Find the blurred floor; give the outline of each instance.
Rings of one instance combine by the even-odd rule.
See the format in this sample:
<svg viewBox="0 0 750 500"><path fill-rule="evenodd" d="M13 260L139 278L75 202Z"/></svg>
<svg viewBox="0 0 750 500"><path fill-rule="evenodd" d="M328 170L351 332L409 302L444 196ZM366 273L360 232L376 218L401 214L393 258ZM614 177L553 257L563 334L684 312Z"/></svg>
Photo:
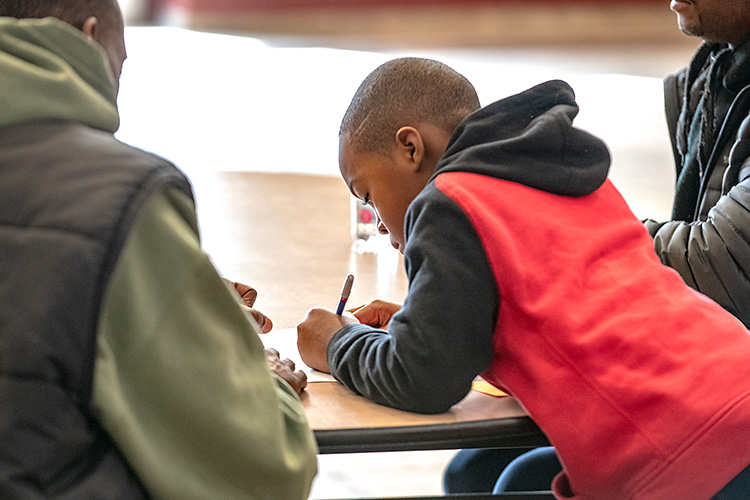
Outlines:
<svg viewBox="0 0 750 500"><path fill-rule="evenodd" d="M611 176L639 217L665 218L669 216L674 174L663 114L661 77L685 65L698 42L679 36L657 42L633 36L631 40L604 39L592 45L536 43L528 46L517 43L500 46L491 43L455 44L453 48L422 43L402 45L376 44L353 51L341 38L302 37L276 33L255 37L212 34L165 27L129 27L126 32L129 57L123 73L119 101L121 112L119 139L170 159L191 176L196 188L199 217L221 200L221 193L211 192L212 182L200 182L218 171L241 170L337 175L337 133L340 119L360 81L379 64L396 56L415 55L440 59L472 80L484 105L547 79L562 78L574 86L581 109L575 124L603 138L609 144L613 157ZM322 456L312 498L441 494L441 471L454 451L389 454ZM205 247L211 253L210 231L204 229ZM325 203L310 192L309 203ZM615 14L608 21L617 24Z"/></svg>

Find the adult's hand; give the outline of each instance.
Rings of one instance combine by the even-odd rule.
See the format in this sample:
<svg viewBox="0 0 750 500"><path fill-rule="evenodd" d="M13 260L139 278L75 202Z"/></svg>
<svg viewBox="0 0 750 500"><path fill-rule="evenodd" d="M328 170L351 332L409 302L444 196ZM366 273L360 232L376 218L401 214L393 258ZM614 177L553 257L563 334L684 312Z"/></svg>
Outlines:
<svg viewBox="0 0 750 500"><path fill-rule="evenodd" d="M222 278L229 285L236 290L242 300L245 309L252 314L260 329L261 333L269 333L273 327L273 321L258 310L252 307L257 299L258 292L254 288L247 285Z"/></svg>
<svg viewBox="0 0 750 500"><path fill-rule="evenodd" d="M253 288L247 285L229 280L225 278L221 278L228 284L235 289L240 296L244 304L249 308L253 306L255 301L257 298L258 292Z"/></svg>
<svg viewBox="0 0 750 500"><path fill-rule="evenodd" d="M264 348L267 364L270 370L288 383L295 390L298 395L302 392L307 385L307 376L302 370L295 370L295 363L289 359L281 359L278 351L272 348Z"/></svg>
<svg viewBox="0 0 750 500"><path fill-rule="evenodd" d="M245 306L241 306L250 312L256 321L262 333L266 333L270 332L273 327L273 323L272 320L256 309L250 308Z"/></svg>

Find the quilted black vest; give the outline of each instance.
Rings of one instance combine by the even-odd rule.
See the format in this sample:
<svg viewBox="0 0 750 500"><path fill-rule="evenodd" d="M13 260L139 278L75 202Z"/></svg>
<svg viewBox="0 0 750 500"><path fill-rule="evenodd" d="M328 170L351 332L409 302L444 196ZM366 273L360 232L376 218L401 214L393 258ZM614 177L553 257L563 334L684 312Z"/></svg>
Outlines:
<svg viewBox="0 0 750 500"><path fill-rule="evenodd" d="M145 201L158 189L171 185L193 196L187 179L165 160L120 143L110 134L70 123L48 122L0 129L0 499L140 500L148 497L112 442L89 413L98 320L103 295L130 227Z"/></svg>

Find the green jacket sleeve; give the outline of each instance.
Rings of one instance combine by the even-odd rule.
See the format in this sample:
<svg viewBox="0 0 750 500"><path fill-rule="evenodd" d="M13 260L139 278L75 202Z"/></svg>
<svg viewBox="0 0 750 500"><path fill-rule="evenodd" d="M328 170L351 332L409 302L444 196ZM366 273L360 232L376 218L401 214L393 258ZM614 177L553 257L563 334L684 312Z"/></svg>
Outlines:
<svg viewBox="0 0 750 500"><path fill-rule="evenodd" d="M307 498L316 467L316 446L299 400L289 385L269 372L256 325L237 304L238 298L228 289L201 248L193 202L183 194L170 189L153 196L143 208L128 237L105 294L100 319L92 401L93 411L153 499L269 499L290 500Z"/></svg>

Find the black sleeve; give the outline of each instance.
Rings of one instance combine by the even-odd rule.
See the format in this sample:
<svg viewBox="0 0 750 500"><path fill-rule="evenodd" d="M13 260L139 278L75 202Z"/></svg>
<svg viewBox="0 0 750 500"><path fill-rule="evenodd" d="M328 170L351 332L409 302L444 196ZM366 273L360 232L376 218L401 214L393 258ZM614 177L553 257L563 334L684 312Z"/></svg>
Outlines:
<svg viewBox="0 0 750 500"><path fill-rule="evenodd" d="M750 326L750 179L745 179L730 189L709 212L707 221L690 223L672 221L651 227L657 253L664 264L675 269L690 286L711 298L741 320L746 326Z"/></svg>
<svg viewBox="0 0 750 500"><path fill-rule="evenodd" d="M406 269L409 281L409 292L401 310L392 318L387 332L362 325L350 325L338 331L329 344L327 354L330 369L334 377L353 391L379 403L405 410L423 413L438 413L446 411L469 392L473 379L488 366L492 358L492 342L499 305L497 286L484 249L474 228L460 208L431 184L410 206L405 223L407 238L405 256Z"/></svg>

